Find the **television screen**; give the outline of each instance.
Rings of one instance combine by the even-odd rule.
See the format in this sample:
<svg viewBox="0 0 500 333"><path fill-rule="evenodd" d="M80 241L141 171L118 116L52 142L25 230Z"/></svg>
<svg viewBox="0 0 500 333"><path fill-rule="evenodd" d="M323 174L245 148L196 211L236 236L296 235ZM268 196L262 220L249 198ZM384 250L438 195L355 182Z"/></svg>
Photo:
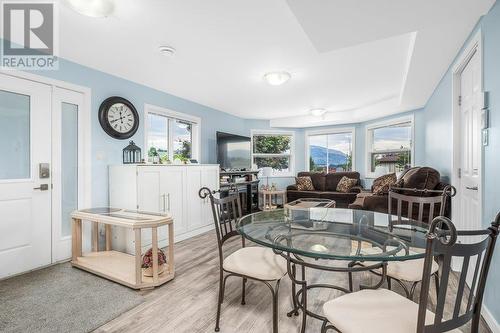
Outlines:
<svg viewBox="0 0 500 333"><path fill-rule="evenodd" d="M217 160L221 168L226 169L251 169L251 138L222 132L217 132Z"/></svg>

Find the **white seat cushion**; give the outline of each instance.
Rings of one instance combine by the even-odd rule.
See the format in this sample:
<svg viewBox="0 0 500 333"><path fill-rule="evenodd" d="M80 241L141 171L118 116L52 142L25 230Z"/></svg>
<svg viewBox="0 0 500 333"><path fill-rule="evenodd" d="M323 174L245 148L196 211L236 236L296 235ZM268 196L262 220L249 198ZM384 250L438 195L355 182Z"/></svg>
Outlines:
<svg viewBox="0 0 500 333"><path fill-rule="evenodd" d="M274 253L272 249L260 247L246 247L238 250L227 257L223 263L223 269L226 271L235 273L262 280L266 280L269 281L281 279L287 272L287 263L284 258Z"/></svg>
<svg viewBox="0 0 500 333"><path fill-rule="evenodd" d="M412 260L402 261L398 262L394 261L387 264L387 275L392 278L400 280L412 282L421 281L423 273L424 261L426 259L414 259ZM439 265L434 261L433 260L431 271L431 275L438 271Z"/></svg>
<svg viewBox="0 0 500 333"><path fill-rule="evenodd" d="M387 264L387 276L400 280L411 282L421 281L423 273L423 269L425 258L414 259L403 261L389 261ZM382 252L381 248L369 247L365 247L360 250L360 253L366 255L376 255ZM431 271L431 275L438 271L439 265L433 260ZM367 266L377 264L377 262L366 261L366 262L360 264ZM396 256L404 255L404 249L396 254ZM382 269L376 269L375 272L382 273ZM415 251L410 250L409 254L416 254ZM394 249L394 247L388 247L388 250ZM355 254L355 250L353 250L351 254Z"/></svg>
<svg viewBox="0 0 500 333"><path fill-rule="evenodd" d="M328 302L323 305L323 311L328 320L332 324L343 333L415 333L418 319L418 304L389 290L383 289L377 290L364 290L344 295ZM434 319L434 314L427 309L426 324L432 324ZM461 330L453 330L452 333L461 333Z"/></svg>

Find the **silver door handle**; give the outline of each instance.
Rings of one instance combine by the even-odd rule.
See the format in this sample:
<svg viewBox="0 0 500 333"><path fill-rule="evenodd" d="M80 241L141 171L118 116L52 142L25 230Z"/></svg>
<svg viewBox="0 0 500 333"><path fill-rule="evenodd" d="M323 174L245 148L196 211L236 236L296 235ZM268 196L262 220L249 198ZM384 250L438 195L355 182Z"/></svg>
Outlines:
<svg viewBox="0 0 500 333"><path fill-rule="evenodd" d="M171 209L170 198L170 193L167 194L168 206L168 211L172 210Z"/></svg>
<svg viewBox="0 0 500 333"><path fill-rule="evenodd" d="M48 189L48 184L41 184L39 187L33 188L34 190L47 191Z"/></svg>
<svg viewBox="0 0 500 333"><path fill-rule="evenodd" d="M472 187L466 186L466 189L471 190L477 191L478 190L478 186L474 186Z"/></svg>
<svg viewBox="0 0 500 333"><path fill-rule="evenodd" d="M160 199L161 203L162 207L161 206L161 211L164 212L166 211L166 207L165 194L163 194L160 196L161 200Z"/></svg>

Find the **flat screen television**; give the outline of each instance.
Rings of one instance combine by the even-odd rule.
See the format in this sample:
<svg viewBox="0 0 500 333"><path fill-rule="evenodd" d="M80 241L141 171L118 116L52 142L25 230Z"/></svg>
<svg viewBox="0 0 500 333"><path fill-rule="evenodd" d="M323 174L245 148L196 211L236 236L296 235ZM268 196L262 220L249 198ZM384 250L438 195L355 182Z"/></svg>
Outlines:
<svg viewBox="0 0 500 333"><path fill-rule="evenodd" d="M251 139L248 137L237 135L221 132L216 132L217 142L217 161L221 168L226 169L244 169L251 170Z"/></svg>

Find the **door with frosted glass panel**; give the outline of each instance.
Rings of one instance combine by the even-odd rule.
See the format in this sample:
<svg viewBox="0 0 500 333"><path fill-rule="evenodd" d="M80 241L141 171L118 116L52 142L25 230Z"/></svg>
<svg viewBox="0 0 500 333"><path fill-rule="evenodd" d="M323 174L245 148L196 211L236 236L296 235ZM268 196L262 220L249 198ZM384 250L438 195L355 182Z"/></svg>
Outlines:
<svg viewBox="0 0 500 333"><path fill-rule="evenodd" d="M81 206L83 194L79 185L82 181L83 162L81 157L82 153L83 133L78 129L83 121L82 113L84 98L82 93L56 87L53 92L53 121L52 125L53 175L54 180L52 206L53 211L52 216L53 221L52 230L53 262L60 261L71 257L71 219L70 214Z"/></svg>
<svg viewBox="0 0 500 333"><path fill-rule="evenodd" d="M51 184L52 176L50 172L51 154L51 86L2 74L0 74L0 279L46 265L51 264Z"/></svg>

